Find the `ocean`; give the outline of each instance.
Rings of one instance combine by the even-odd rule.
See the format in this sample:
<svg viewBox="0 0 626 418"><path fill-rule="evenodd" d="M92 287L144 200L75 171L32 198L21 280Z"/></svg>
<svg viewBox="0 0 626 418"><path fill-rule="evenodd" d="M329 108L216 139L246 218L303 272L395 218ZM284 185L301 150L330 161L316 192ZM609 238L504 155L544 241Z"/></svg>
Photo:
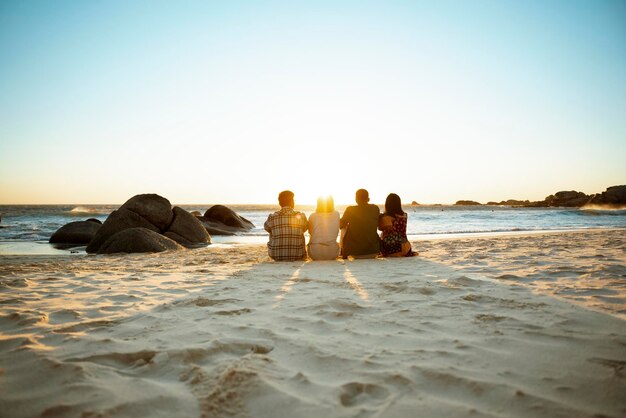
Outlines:
<svg viewBox="0 0 626 418"><path fill-rule="evenodd" d="M626 210L609 210L566 208L523 208L492 206L405 206L405 210L409 215L407 233L411 240L452 237L461 235L469 237L481 234L495 234L592 229L607 229L626 228ZM59 228L69 222L94 218L103 220L120 205L0 205L0 254L39 253L47 253L66 252L70 250L55 250L48 242L51 235ZM248 232L233 236L212 236L213 244L228 245L242 243L258 243L267 241L267 234L262 228L268 214L278 209L275 205L228 205L236 212L254 223L255 228ZM212 204L196 204L194 205L179 205L184 209L204 213ZM300 206L295 209L305 212L308 216L314 210L314 206ZM338 206L337 209L342 213L346 206Z"/></svg>

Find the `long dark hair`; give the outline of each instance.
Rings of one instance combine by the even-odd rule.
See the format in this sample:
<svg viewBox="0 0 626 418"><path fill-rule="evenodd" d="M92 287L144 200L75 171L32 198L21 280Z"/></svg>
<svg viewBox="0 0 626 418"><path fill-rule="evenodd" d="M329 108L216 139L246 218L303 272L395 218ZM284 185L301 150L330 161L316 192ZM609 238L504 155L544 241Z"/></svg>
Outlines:
<svg viewBox="0 0 626 418"><path fill-rule="evenodd" d="M387 197L385 203L385 214L393 216L405 214L402 209L401 200L398 195L394 193L390 193Z"/></svg>

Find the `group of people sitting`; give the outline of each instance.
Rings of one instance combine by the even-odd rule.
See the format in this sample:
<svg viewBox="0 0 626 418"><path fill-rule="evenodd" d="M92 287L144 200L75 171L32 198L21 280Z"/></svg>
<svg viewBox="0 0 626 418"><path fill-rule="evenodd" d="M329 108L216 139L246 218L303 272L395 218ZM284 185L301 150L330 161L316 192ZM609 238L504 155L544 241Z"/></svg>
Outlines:
<svg viewBox="0 0 626 418"><path fill-rule="evenodd" d="M271 258L277 261L292 261L306 259L307 255L314 260L334 260L338 257L347 258L374 258L380 255L387 257L400 257L417 255L412 249L406 233L408 215L402 210L401 199L396 193L389 194L385 203L385 211L381 215L379 207L369 203L369 192L363 188L356 191L356 206L348 206L341 217L335 209L332 197L318 199L316 211L307 219L304 213L295 210L294 193L287 190L280 193L278 197L281 210L269 215L264 227L269 234L268 251ZM308 230L310 235L309 244L305 246L304 232ZM336 241L341 229L340 244ZM377 230L381 231L380 237Z"/></svg>

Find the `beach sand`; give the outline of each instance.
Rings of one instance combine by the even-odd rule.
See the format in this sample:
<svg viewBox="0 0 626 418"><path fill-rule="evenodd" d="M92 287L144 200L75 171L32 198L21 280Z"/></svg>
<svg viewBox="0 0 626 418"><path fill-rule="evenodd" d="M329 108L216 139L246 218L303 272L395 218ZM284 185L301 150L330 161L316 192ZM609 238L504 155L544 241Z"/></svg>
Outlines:
<svg viewBox="0 0 626 418"><path fill-rule="evenodd" d="M0 256L0 416L4 418L35 417L406 417L580 417L626 416L626 231L614 230L504 237L467 238L413 243L419 258L276 263L268 260L264 245L216 246L190 251L144 255L84 256Z"/></svg>

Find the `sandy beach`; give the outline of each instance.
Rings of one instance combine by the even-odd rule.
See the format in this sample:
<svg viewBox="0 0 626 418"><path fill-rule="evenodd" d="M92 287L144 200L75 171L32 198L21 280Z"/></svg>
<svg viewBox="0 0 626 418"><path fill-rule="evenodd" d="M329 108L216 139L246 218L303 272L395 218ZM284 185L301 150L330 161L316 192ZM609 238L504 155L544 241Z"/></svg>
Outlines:
<svg viewBox="0 0 626 418"><path fill-rule="evenodd" d="M203 249L145 255L0 256L0 414L1 418L44 417L608 417L626 416L626 230L608 230L422 241L412 244L421 253L418 258L275 263L268 259L264 245L209 246Z"/></svg>

